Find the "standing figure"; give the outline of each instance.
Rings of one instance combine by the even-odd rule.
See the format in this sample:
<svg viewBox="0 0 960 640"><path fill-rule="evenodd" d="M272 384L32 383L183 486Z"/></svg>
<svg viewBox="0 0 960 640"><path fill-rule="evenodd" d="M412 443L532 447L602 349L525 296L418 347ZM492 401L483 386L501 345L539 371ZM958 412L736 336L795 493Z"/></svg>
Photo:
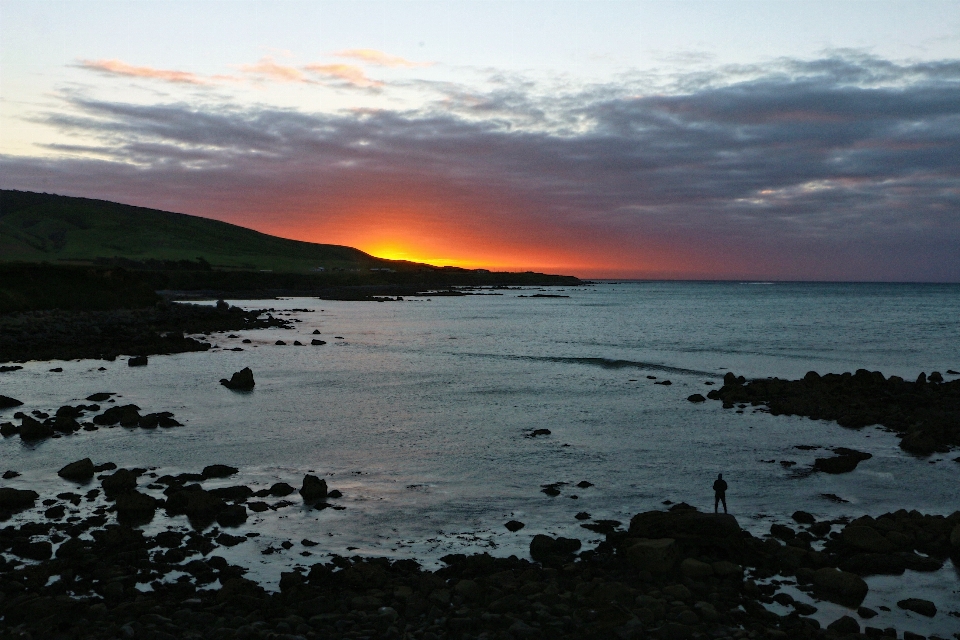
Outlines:
<svg viewBox="0 0 960 640"><path fill-rule="evenodd" d="M724 509L724 513L727 513L727 505L725 495L728 485L722 478L722 473L719 473L717 479L713 484L713 488L715 492L715 513L717 513L719 504L722 502Z"/></svg>

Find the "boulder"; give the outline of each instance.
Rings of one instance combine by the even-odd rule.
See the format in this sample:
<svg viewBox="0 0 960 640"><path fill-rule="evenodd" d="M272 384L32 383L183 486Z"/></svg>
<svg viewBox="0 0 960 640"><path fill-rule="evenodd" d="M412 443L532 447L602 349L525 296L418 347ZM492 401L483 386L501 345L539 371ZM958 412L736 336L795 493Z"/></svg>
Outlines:
<svg viewBox="0 0 960 640"><path fill-rule="evenodd" d="M637 514L631 520L629 531L630 537L655 539L662 538L671 538L679 542L695 544L701 546L716 546L730 549L743 545L742 530L734 516L727 514L701 513L688 505L680 504L672 506L670 511L653 511Z"/></svg>
<svg viewBox="0 0 960 640"><path fill-rule="evenodd" d="M102 478L101 482L104 492L108 498L122 494L136 489L137 483L137 476L132 471L125 469L119 469L114 473Z"/></svg>
<svg viewBox="0 0 960 640"><path fill-rule="evenodd" d="M29 416L24 415L21 419L21 425L19 430L19 434L22 440L29 441L39 440L53 436L53 429L49 426Z"/></svg>
<svg viewBox="0 0 960 640"><path fill-rule="evenodd" d="M555 538L542 534L535 535L530 545L530 554L532 559L539 562L542 562L557 558L561 558L572 555L581 548L582 544L580 540L560 537Z"/></svg>
<svg viewBox="0 0 960 640"><path fill-rule="evenodd" d="M960 553L960 523L953 528L953 529L949 537L949 541L953 552L956 553Z"/></svg>
<svg viewBox="0 0 960 640"><path fill-rule="evenodd" d="M198 488L196 489L185 489L174 493L169 496L166 503L166 510L171 514L184 514L191 518L213 518L227 506L219 496Z"/></svg>
<svg viewBox="0 0 960 640"><path fill-rule="evenodd" d="M326 341L318 339L312 339L311 341L311 345L316 346L321 346L326 344Z"/></svg>
<svg viewBox="0 0 960 640"><path fill-rule="evenodd" d="M525 527L525 524L519 521L515 520L511 520L504 525L507 530L511 532L516 532L520 530Z"/></svg>
<svg viewBox="0 0 960 640"><path fill-rule="evenodd" d="M860 634L860 629L859 624L853 617L845 615L831 623L827 627L827 629L843 634Z"/></svg>
<svg viewBox="0 0 960 640"><path fill-rule="evenodd" d="M65 479L80 482L90 480L94 474L94 466L90 458L84 458L84 459L71 463L65 466L58 471L58 475Z"/></svg>
<svg viewBox="0 0 960 640"><path fill-rule="evenodd" d="M868 591L868 586L864 580L855 574L828 567L815 570L811 577L814 588L823 595L826 599L836 603L857 606L862 602Z"/></svg>
<svg viewBox="0 0 960 640"><path fill-rule="evenodd" d="M109 392L98 392L86 397L86 400L96 402L103 402L109 399L115 393Z"/></svg>
<svg viewBox="0 0 960 640"><path fill-rule="evenodd" d="M743 568L735 563L728 561L718 561L711 564L715 576L722 578L742 578L743 574Z"/></svg>
<svg viewBox="0 0 960 640"><path fill-rule="evenodd" d="M838 474L851 472L855 469L861 460L858 456L841 455L828 458L816 458L814 464L814 468L820 471L831 474Z"/></svg>
<svg viewBox="0 0 960 640"><path fill-rule="evenodd" d="M890 541L877 531L871 527L863 525L850 524L843 529L841 535L843 542L848 545L866 552L875 553L888 553L894 550L894 545Z"/></svg>
<svg viewBox="0 0 960 640"><path fill-rule="evenodd" d="M39 496L37 492L30 490L23 490L11 488L0 488L0 510L5 510L9 511L32 507Z"/></svg>
<svg viewBox="0 0 960 640"><path fill-rule="evenodd" d="M143 366L147 366L148 362L147 356L135 356L128 359L128 366L133 367Z"/></svg>
<svg viewBox="0 0 960 640"><path fill-rule="evenodd" d="M221 526L228 527L234 527L243 524L247 519L247 510L243 505L235 504L226 507L217 514L216 520Z"/></svg>
<svg viewBox="0 0 960 640"><path fill-rule="evenodd" d="M792 518L795 522L802 524L811 525L815 523L816 521L815 517L811 514L807 512L803 511L797 511L793 513Z"/></svg>
<svg viewBox="0 0 960 640"><path fill-rule="evenodd" d="M654 573L667 573L671 571L679 558L679 550L675 540L671 538L650 539L646 538L627 539L621 548L629 563L638 570Z"/></svg>
<svg viewBox="0 0 960 640"><path fill-rule="evenodd" d="M937 609L934 603L927 600L915 598L909 598L897 602L899 608L911 611L927 617L933 617L937 614Z"/></svg>
<svg viewBox="0 0 960 640"><path fill-rule="evenodd" d="M268 491L271 496L281 497L289 495L295 491L294 487L284 482L279 482L273 484Z"/></svg>
<svg viewBox="0 0 960 640"><path fill-rule="evenodd" d="M224 379L220 379L220 384L232 390L253 390L255 383L252 371L248 366L240 371L233 374L230 380Z"/></svg>
<svg viewBox="0 0 960 640"><path fill-rule="evenodd" d="M10 422L0 423L0 434L4 437L11 437L19 433L19 428L14 423Z"/></svg>
<svg viewBox="0 0 960 640"><path fill-rule="evenodd" d="M705 402L706 398L702 394L696 393L688 396L687 401L694 403L700 403Z"/></svg>
<svg viewBox="0 0 960 640"><path fill-rule="evenodd" d="M147 520L153 517L156 510L158 501L154 498L150 496L135 490L131 490L119 495L116 499L117 516L122 519Z"/></svg>
<svg viewBox="0 0 960 640"><path fill-rule="evenodd" d="M23 402L7 396L0 395L0 409L12 408L13 407L22 406Z"/></svg>
<svg viewBox="0 0 960 640"><path fill-rule="evenodd" d="M201 474L204 479L217 478L224 478L232 475L238 473L238 469L227 465L219 464L205 466L201 473Z"/></svg>
<svg viewBox="0 0 960 640"><path fill-rule="evenodd" d="M327 485L325 480L321 479L314 475L306 474L303 479L301 488L299 492L305 502L313 502L327 498Z"/></svg>
<svg viewBox="0 0 960 640"><path fill-rule="evenodd" d="M253 490L246 486L242 485L235 485L237 486L223 487L209 490L208 493L216 496L225 501L238 502L244 502L254 494Z"/></svg>
<svg viewBox="0 0 960 640"><path fill-rule="evenodd" d="M680 570L683 575L694 580L699 580L708 577L713 576L714 573L711 565L692 558L687 558L680 563Z"/></svg>

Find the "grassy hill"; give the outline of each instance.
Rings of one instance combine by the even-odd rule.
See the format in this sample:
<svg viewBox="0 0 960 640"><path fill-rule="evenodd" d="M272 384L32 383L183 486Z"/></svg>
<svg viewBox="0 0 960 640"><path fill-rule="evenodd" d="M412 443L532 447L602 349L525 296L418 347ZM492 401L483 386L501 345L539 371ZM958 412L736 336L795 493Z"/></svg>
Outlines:
<svg viewBox="0 0 960 640"><path fill-rule="evenodd" d="M0 261L49 262L93 262L100 258L121 258L145 263L149 261L195 261L201 257L218 269L269 270L287 272L307 272L318 267L328 270L387 267L402 271L430 268L420 264L381 260L352 247L303 242L280 238L215 220L98 200L10 190L0 190Z"/></svg>

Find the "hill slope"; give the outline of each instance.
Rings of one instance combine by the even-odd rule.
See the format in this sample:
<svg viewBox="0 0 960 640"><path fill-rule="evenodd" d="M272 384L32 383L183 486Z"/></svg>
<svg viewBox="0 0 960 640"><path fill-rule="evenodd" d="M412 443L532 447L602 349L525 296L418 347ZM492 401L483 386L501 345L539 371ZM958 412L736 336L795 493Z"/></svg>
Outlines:
<svg viewBox="0 0 960 640"><path fill-rule="evenodd" d="M0 189L0 260L33 262L44 261L92 261L98 258L122 258L139 261L153 260L194 261L200 256L216 267L255 270L265 269L290 272L305 272L317 267L349 269L379 267L388 267L400 270L419 269L425 265L381 260L352 247L309 243L280 238L215 220L98 200Z"/></svg>

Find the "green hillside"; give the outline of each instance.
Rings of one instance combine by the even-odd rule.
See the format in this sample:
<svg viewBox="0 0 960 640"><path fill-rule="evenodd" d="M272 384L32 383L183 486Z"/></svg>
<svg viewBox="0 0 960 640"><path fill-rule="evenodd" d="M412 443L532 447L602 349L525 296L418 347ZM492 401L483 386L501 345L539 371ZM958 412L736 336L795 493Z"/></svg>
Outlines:
<svg viewBox="0 0 960 640"><path fill-rule="evenodd" d="M100 258L122 258L137 261L196 261L201 257L218 269L268 270L290 272L306 272L321 266L328 270L387 267L399 270L421 269L426 265L382 260L351 247L309 243L275 237L231 224L199 217L91 199L0 189L0 261L92 262Z"/></svg>

